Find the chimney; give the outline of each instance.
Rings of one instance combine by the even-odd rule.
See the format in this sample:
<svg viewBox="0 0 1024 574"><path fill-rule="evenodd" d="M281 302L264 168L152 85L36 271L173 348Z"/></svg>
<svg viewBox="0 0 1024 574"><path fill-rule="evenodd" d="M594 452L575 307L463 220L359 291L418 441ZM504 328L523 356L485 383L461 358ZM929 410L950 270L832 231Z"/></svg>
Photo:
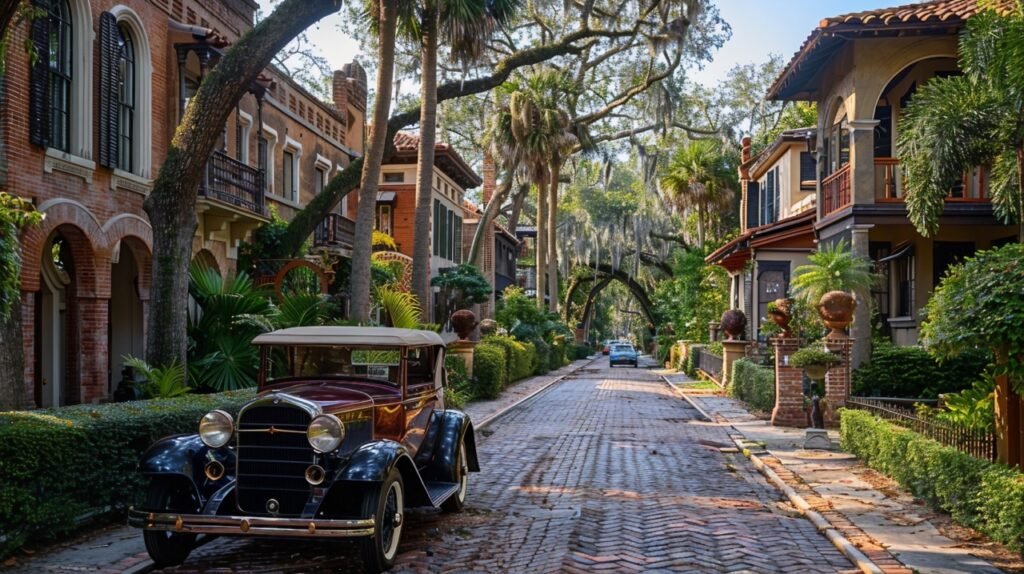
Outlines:
<svg viewBox="0 0 1024 574"><path fill-rule="evenodd" d="M741 231L745 231L749 228L748 213L747 214L749 201L748 196L749 170L747 165L751 159L751 138L747 136L741 139L741 162L739 169L741 199L740 212L740 225Z"/></svg>
<svg viewBox="0 0 1024 574"><path fill-rule="evenodd" d="M347 76L343 70L336 70L333 72L332 85L332 93L334 106L336 110L340 112L342 117L346 119L347 125L348 110L347 112L348 100Z"/></svg>
<svg viewBox="0 0 1024 574"><path fill-rule="evenodd" d="M482 195L484 206L488 204L493 196L496 186L496 167L493 159L490 153L485 152L483 160L482 171Z"/></svg>
<svg viewBox="0 0 1024 574"><path fill-rule="evenodd" d="M751 139L748 135L741 139L741 163L747 163L751 158Z"/></svg>

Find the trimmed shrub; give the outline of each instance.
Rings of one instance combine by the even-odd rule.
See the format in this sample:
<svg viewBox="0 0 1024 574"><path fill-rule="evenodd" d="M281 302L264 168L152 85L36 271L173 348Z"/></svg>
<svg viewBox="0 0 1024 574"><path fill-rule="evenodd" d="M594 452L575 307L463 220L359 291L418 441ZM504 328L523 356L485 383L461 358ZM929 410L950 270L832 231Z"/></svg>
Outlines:
<svg viewBox="0 0 1024 574"><path fill-rule="evenodd" d="M592 354L592 350L589 346L581 344L575 344L572 348L572 360L579 360L586 359Z"/></svg>
<svg viewBox="0 0 1024 574"><path fill-rule="evenodd" d="M536 355L536 360L534 374L539 375L545 374L549 371L551 348L546 342L541 339L534 339L531 344L535 347Z"/></svg>
<svg viewBox="0 0 1024 574"><path fill-rule="evenodd" d="M840 430L842 448L852 453L873 468L889 476L934 507L949 513L955 521L978 530L1018 552L1024 549L1024 479L1020 473L1003 465L976 458L927 438L917 433L891 424L863 411L843 409L841 413Z"/></svg>
<svg viewBox="0 0 1024 574"><path fill-rule="evenodd" d="M568 363L566 356L566 351L567 347L564 342L558 340L551 342L548 366L548 370L550 371L558 369Z"/></svg>
<svg viewBox="0 0 1024 574"><path fill-rule="evenodd" d="M450 355L446 355L444 365L446 373L446 383L444 391L444 401L446 407L458 409L463 409L470 396L470 380L467 374L465 363L461 357Z"/></svg>
<svg viewBox="0 0 1024 574"><path fill-rule="evenodd" d="M739 359L734 362L728 385L728 393L732 396L745 402L753 408L762 411L770 411L774 408L775 400L775 388L774 369L763 367L747 359Z"/></svg>
<svg viewBox="0 0 1024 574"><path fill-rule="evenodd" d="M870 361L852 372L852 394L860 396L877 396L919 398L935 398L941 393L956 392L970 387L973 382L982 378L982 374L992 358L988 352L976 351L966 352L958 357L939 362L925 350L919 347L899 347L889 344L879 344L874 347Z"/></svg>
<svg viewBox="0 0 1024 574"><path fill-rule="evenodd" d="M507 360L506 367L506 382L511 383L523 379L532 375L535 367L535 356L536 352L533 346L506 335L491 335L481 340L483 342L500 346L504 348Z"/></svg>
<svg viewBox="0 0 1024 574"><path fill-rule="evenodd" d="M475 398L493 399L497 397L505 386L507 381L507 361L505 348L499 345L486 342L482 342L476 346L474 356L474 375L471 394Z"/></svg>
<svg viewBox="0 0 1024 574"><path fill-rule="evenodd" d="M74 530L89 517L122 511L130 505L141 502L146 484L145 478L136 471L140 457L151 444L168 435L196 432L200 418L215 407L236 414L240 407L254 396L254 390L248 389L224 393L99 405L81 405L43 410L0 413L0 557L6 556L29 540L52 540Z"/></svg>
<svg viewBox="0 0 1024 574"><path fill-rule="evenodd" d="M686 344L686 357L683 363L683 372L691 377L697 377L697 359L695 350L704 350L707 345L699 344Z"/></svg>

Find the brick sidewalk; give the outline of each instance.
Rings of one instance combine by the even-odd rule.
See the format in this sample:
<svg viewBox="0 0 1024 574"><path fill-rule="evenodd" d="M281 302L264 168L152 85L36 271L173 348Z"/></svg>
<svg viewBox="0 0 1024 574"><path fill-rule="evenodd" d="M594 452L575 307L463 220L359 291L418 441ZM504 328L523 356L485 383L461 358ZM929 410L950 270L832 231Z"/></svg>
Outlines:
<svg viewBox="0 0 1024 574"><path fill-rule="evenodd" d="M804 430L770 426L768 422L751 415L741 402L729 398L688 394L688 398L722 425L734 428L749 441L764 445L763 461L852 542L887 572L900 573L917 572L939 574L968 572L983 574L995 574L1001 571L984 560L973 555L958 542L945 536L924 516L922 503L903 493L891 494L875 489L864 474L871 472L853 456L841 451L808 451L802 449ZM828 431L833 444L838 445L838 432ZM678 375L671 378L675 382L682 380Z"/></svg>

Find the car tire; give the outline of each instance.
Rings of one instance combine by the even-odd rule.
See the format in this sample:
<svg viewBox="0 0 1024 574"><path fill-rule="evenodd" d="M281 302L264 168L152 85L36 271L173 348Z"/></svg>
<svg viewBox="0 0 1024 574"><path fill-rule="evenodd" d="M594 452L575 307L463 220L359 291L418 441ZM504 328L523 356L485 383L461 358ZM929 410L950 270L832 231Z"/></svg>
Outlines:
<svg viewBox="0 0 1024 574"><path fill-rule="evenodd" d="M371 489L363 498L363 516L373 516L375 523L374 534L361 540L360 547L365 572L373 574L392 569L396 559L405 517L404 506L404 484L400 472L393 467L378 489Z"/></svg>
<svg viewBox="0 0 1024 574"><path fill-rule="evenodd" d="M458 453L455 463L455 477L456 481L459 485L459 489L441 504L442 511L449 513L459 513L464 509L466 497L468 492L469 472L468 461L464 439L460 439Z"/></svg>
<svg viewBox="0 0 1024 574"><path fill-rule="evenodd" d="M195 545L196 535L152 530L144 530L143 537L145 546L150 557L158 568L170 567L182 564L187 558ZM196 512L194 497L189 486L182 481L154 480L147 491L146 508L151 511L161 511L183 513Z"/></svg>

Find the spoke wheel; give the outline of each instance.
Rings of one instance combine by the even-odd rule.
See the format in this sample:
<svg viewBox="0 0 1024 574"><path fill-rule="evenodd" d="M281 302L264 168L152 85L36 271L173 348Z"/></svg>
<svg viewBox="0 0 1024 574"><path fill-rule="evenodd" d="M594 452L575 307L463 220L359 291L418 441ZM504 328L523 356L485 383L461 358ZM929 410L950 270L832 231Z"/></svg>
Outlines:
<svg viewBox="0 0 1024 574"><path fill-rule="evenodd" d="M459 445L458 457L455 463L455 479L459 486L458 490L441 504L442 511L449 512L461 512L464 507L466 498L468 491L469 475L468 460L466 453L466 448L464 440L460 440Z"/></svg>
<svg viewBox="0 0 1024 574"><path fill-rule="evenodd" d="M401 476L397 469L392 469L378 490L366 494L363 503L364 516L373 516L375 520L375 528L374 535L361 541L361 552L366 572L374 573L389 570L394 564L404 524L405 513L404 500L404 484Z"/></svg>
<svg viewBox="0 0 1024 574"><path fill-rule="evenodd" d="M160 568L179 565L185 561L195 545L196 535L152 530L144 530L143 535L146 549L154 563ZM190 489L184 483L161 480L156 480L150 486L147 493L146 508L150 510L177 513L193 513L197 511L196 503Z"/></svg>

